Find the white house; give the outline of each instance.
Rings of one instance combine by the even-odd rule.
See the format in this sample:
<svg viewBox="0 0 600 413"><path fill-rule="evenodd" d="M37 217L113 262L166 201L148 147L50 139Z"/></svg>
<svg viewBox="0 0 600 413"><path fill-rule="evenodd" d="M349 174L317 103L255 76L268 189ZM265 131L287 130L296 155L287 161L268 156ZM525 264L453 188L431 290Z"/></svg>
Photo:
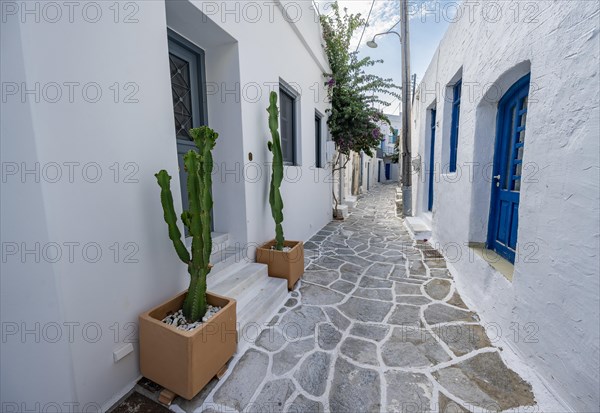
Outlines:
<svg viewBox="0 0 600 413"><path fill-rule="evenodd" d="M358 195L365 193L371 189L379 182L385 182L382 178L384 171L385 171L383 161L379 156L379 150L374 149L371 157L361 151L360 153L351 151L349 155L342 155L340 160L338 160L332 174L333 188L338 204L338 214L344 217L347 217L352 208L356 205L358 199ZM335 200L333 206L335 210Z"/></svg>
<svg viewBox="0 0 600 413"><path fill-rule="evenodd" d="M392 158L396 151L396 144L400 134L402 118L401 115L393 115L387 114L388 117L391 123L391 126L386 123L382 124L382 130L385 140L382 142L378 156L381 160L379 164L379 170L378 172L379 182L398 182L399 178L399 162L394 162Z"/></svg>
<svg viewBox="0 0 600 413"><path fill-rule="evenodd" d="M401 115L388 115L391 125L381 122L380 127L382 135L382 140L379 148L374 148L372 156L362 153L351 152L349 156L342 156L341 164L345 166L342 173L334 172L333 184L337 199L343 205L339 209L342 214L346 215L356 202L359 194L368 192L376 183L399 182L399 164L392 161L395 150L395 145L401 126ZM340 166L339 162L336 167Z"/></svg>
<svg viewBox="0 0 600 413"><path fill-rule="evenodd" d="M598 2L579 1L562 2L542 1L532 3L508 1L504 2L462 4L436 52L418 90L413 112L413 196L415 216L408 225L421 230L452 264L459 289L482 316L488 327L503 338L504 343L535 369L551 391L574 411L597 411L599 403L599 215L599 57Z"/></svg>
<svg viewBox="0 0 600 413"><path fill-rule="evenodd" d="M2 2L1 47L2 99L1 149L2 171L2 269L1 286L2 342L1 363L2 411L50 411L56 403L64 411L100 411L133 386L139 377L136 322L138 315L186 288L187 270L178 260L167 234L154 173L165 168L171 175L176 210L182 210L178 159L190 146L186 129L206 124L218 132L213 180L215 242L224 250L215 252L215 263L236 265L240 272L253 258L254 247L274 237L274 225L268 201L271 155L266 146L269 135L267 120L268 93L274 89L280 97L282 141L286 164L283 191L286 239L306 240L331 220L331 181L325 163L327 105L323 75L329 69L321 45L319 19L310 2L273 1L269 2L164 0L133 2ZM266 307L255 309L256 321L267 318L286 293L281 280L267 279L265 272L260 288ZM239 298L237 310L250 300Z"/></svg>

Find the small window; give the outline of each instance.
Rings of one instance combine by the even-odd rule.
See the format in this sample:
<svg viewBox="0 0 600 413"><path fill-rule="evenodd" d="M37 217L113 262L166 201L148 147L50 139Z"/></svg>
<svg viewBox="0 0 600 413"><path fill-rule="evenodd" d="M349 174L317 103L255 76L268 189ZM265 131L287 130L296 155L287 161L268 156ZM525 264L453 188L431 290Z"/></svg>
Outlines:
<svg viewBox="0 0 600 413"><path fill-rule="evenodd" d="M453 87L452 118L450 140L450 149L449 172L456 172L457 168L457 156L458 142L459 126L460 106L461 98L462 80L459 80Z"/></svg>
<svg viewBox="0 0 600 413"><path fill-rule="evenodd" d="M395 128L392 128L392 133L390 137L390 143L394 144L395 143L396 143L397 138L399 135L399 130Z"/></svg>
<svg viewBox="0 0 600 413"><path fill-rule="evenodd" d="M317 111L315 114L315 168L323 168L322 161L322 117Z"/></svg>
<svg viewBox="0 0 600 413"><path fill-rule="evenodd" d="M280 116L281 142L284 164L289 165L295 165L296 161L295 151L296 141L296 99L288 89L280 86Z"/></svg>

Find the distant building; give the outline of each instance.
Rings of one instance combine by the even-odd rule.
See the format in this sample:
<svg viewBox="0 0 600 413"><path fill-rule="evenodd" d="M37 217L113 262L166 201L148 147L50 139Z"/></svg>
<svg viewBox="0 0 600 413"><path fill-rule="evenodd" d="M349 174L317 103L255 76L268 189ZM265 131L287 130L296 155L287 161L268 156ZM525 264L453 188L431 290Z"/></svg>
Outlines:
<svg viewBox="0 0 600 413"><path fill-rule="evenodd" d="M401 127L401 115L388 115L391 123L391 126L384 122L381 127L384 139L382 142L381 146L377 152L377 156L379 159L378 182L399 182L399 164L398 160L399 152L399 143Z"/></svg>

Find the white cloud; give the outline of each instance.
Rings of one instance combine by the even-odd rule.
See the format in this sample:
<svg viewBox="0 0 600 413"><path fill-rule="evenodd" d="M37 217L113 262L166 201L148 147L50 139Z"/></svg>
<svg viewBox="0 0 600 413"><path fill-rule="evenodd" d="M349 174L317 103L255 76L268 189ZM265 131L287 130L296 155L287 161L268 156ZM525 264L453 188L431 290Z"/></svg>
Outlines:
<svg viewBox="0 0 600 413"><path fill-rule="evenodd" d="M396 25L400 19L400 1L398 0L368 0L340 0L338 3L342 9L346 8L349 14L356 14L360 13L365 20L373 3L373 9L361 43L361 47L376 34L388 31L396 24L394 30L400 30L399 25ZM440 0L411 0L408 6L409 18L412 20L425 20L434 18L439 11L444 2ZM330 12L333 1L329 0L315 0L322 14L326 14ZM363 29L359 29L353 39L352 48L356 49ZM459 0L451 2L456 4Z"/></svg>

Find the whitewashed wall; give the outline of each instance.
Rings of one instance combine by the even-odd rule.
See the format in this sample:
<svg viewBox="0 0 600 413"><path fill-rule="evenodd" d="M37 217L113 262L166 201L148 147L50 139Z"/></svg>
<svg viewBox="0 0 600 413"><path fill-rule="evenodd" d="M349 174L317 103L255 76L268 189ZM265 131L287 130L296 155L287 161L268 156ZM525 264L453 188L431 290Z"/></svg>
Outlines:
<svg viewBox="0 0 600 413"><path fill-rule="evenodd" d="M381 178L380 182L385 183L393 183L391 182L399 183L400 174L399 173L399 163L390 163L390 178L386 180L385 170L386 166L386 162L381 162L380 166L381 168L380 176Z"/></svg>
<svg viewBox="0 0 600 413"><path fill-rule="evenodd" d="M305 8L301 17L285 18L279 5L266 5L259 20L242 10L246 2L221 2L152 1L128 3L81 2L71 16L60 1L61 17L38 1L27 6L35 12L22 15L24 2L11 2L17 9L3 9L1 55L3 91L1 139L2 175L2 247L1 308L3 333L0 382L3 409L50 411L56 403L63 411L96 411L127 391L139 377L136 322L138 314L183 290L187 283L186 269L178 260L167 236L154 173L163 168L172 173L175 208L181 210L167 45L167 25L206 49L207 81L219 85L208 96L209 124L221 134L214 158L235 172L222 179L215 177L215 231L229 232L237 243L261 243L273 237L274 227L268 203L267 126L268 91L282 79L298 85L302 94L300 108L300 168L286 167L288 180L283 187L286 238L306 240L331 219L331 186L323 169L315 177L314 112L326 112L322 73L328 67L319 42L319 27L312 11ZM262 170L259 178L243 179L250 153ZM114 364L113 351L132 340L136 351ZM261 95L227 94L222 90L242 90L251 82L262 86ZM234 11L227 13L200 12L208 2ZM37 173L22 175L22 171L39 169ZM55 83L63 95L57 98ZM5 89L14 83L18 89Z"/></svg>
<svg viewBox="0 0 600 413"><path fill-rule="evenodd" d="M360 190L362 194L366 194L373 186L377 181L377 170L379 165L378 158L374 157L370 157L366 155L362 155L362 164L359 160L359 164L362 172L362 181L360 186Z"/></svg>
<svg viewBox="0 0 600 413"><path fill-rule="evenodd" d="M383 123L381 128L384 135L386 139L385 145L388 151L393 151L395 146L395 145L392 141L392 133L391 128L397 129L399 134L401 133L401 115L391 115L387 114L388 117L391 123L391 127L387 124L388 123Z"/></svg>
<svg viewBox="0 0 600 413"><path fill-rule="evenodd" d="M287 239L306 240L331 220L331 194L330 171L326 169L315 169L314 119L315 109L324 115L327 108L323 72L328 71L327 60L321 46L318 16L312 6L312 2L217 2L207 1L192 3L198 10L189 12L192 16L202 12L212 21L234 38L238 46L240 65L239 73L241 97L241 113L243 127L243 158L246 163L251 152L254 161L261 169L262 179L247 179L245 185L245 195L247 238L249 243L261 243L274 237L274 225L268 202L268 180L271 156L266 145L269 134L267 119L268 94L272 87L276 89L281 78L300 93L300 122L298 126L301 137L298 148L298 161L301 167L286 167L282 192L284 200L284 232ZM235 88L237 84L225 81L225 86L230 90ZM182 8L177 2L173 2L173 8L168 7L168 18L172 17L170 12L176 6ZM190 26L190 38L196 29ZM260 94L255 93L257 84L260 88ZM195 40L201 43L203 38L199 37Z"/></svg>
<svg viewBox="0 0 600 413"><path fill-rule="evenodd" d="M434 239L453 264L460 290L479 311L485 322L501 327L503 342L523 357L561 400L575 411L596 411L599 404L599 254L599 121L598 58L599 54L598 3L583 1L559 2L542 1L533 3L510 1L494 3L494 8L472 1L470 12L465 8L446 33L421 83L413 114L413 156L420 155L422 162L428 162L430 107L437 106L437 124L435 158L437 167L432 225ZM509 281L467 248L468 243L484 243L487 232L491 186L488 167L493 161L497 100L513 83L528 72L532 74L524 162L530 168L524 171L519 213L518 254L513 281ZM448 169L451 95L446 88L462 73L463 82L458 151L459 174L440 174L440 167ZM418 215L425 212L428 187L424 167L414 180L414 207Z"/></svg>

